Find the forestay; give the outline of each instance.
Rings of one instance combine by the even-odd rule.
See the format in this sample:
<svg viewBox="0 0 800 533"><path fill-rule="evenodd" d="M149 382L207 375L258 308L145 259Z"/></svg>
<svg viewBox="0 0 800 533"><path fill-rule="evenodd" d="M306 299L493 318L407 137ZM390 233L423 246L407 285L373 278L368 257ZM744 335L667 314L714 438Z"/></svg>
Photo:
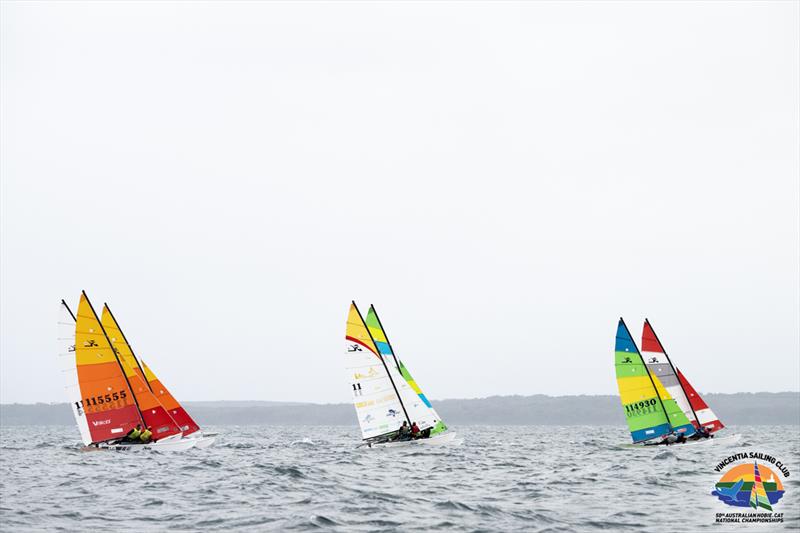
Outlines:
<svg viewBox="0 0 800 533"><path fill-rule="evenodd" d="M104 442L109 440L122 438L138 424L142 423L139 410L120 363L116 356L96 314L84 292L82 292L77 312L75 327L75 364L80 393L79 399L70 398L74 406L86 419L89 432L88 442L85 437L81 422L78 423L85 444Z"/></svg>
<svg viewBox="0 0 800 533"><path fill-rule="evenodd" d="M396 432L407 418L387 366L379 354L359 311L353 301L350 307L346 325L345 366L363 439L368 439Z"/></svg>
<svg viewBox="0 0 800 533"><path fill-rule="evenodd" d="M443 422L404 364L396 355L393 350L380 320L373 306L370 306L366 319L366 324L378 350L388 366L401 375L401 379L396 384L404 405L410 418L415 421L420 429L432 428L431 436L444 431L448 428Z"/></svg>
<svg viewBox="0 0 800 533"><path fill-rule="evenodd" d="M618 387L627 422L634 442L641 442L663 436L671 432L671 427L663 405L657 393L655 385L639 352L622 318L620 318L616 335L615 350L615 368Z"/></svg>
<svg viewBox="0 0 800 533"><path fill-rule="evenodd" d="M660 397L668 414L674 432L682 433L686 436L694 434L696 430L692 422L695 418L692 408L681 386L674 368L668 356L648 320L645 319L642 335L642 356L655 384Z"/></svg>

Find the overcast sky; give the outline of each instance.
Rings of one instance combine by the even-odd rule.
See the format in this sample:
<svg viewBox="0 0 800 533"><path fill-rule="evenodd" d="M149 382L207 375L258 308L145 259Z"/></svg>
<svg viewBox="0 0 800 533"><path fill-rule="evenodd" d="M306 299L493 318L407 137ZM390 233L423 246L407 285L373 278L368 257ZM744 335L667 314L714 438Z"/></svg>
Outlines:
<svg viewBox="0 0 800 533"><path fill-rule="evenodd" d="M616 394L612 352L617 319L624 315L637 338L647 315L677 365L701 392L800 390L799 40L797 2L563 3L134 3L2 2L2 306L0 317L0 402L66 401L57 362L56 323L60 298L74 305L84 288L98 309L108 301L130 342L179 399L345 402L351 399L343 365L343 336L349 301L376 306L395 349L431 399L501 394Z"/></svg>

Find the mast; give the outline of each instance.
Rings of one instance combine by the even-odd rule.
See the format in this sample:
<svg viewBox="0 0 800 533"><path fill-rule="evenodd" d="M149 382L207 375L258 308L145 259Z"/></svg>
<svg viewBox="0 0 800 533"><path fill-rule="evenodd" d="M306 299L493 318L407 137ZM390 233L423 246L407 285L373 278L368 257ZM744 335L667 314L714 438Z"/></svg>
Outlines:
<svg viewBox="0 0 800 533"><path fill-rule="evenodd" d="M146 383L151 392L154 392L149 382L138 358L133 350L132 345L128 342L126 337L119 323L114 316L108 304L104 302L104 306L108 311L117 328L120 332L122 336L124 341L130 350L137 365L141 372L143 381Z"/></svg>
<svg viewBox="0 0 800 533"><path fill-rule="evenodd" d="M655 338L662 350L675 376L687 402L700 429L703 426L700 422L683 385L683 384L678 376L677 371L673 364L664 347L657 335L655 331L647 318L645 318L645 324L648 325Z"/></svg>
<svg viewBox="0 0 800 533"><path fill-rule="evenodd" d="M75 322L77 322L76 318L74 314L71 310L63 298L61 301L62 304L67 310Z"/></svg>
<svg viewBox="0 0 800 533"><path fill-rule="evenodd" d="M410 426L412 422L410 418L394 381L384 359L380 354L378 349L377 356L381 361L386 371L393 388L404 413L406 420ZM368 328L354 300L353 299L352 304L355 308L374 347L377 351L377 345Z"/></svg>
<svg viewBox="0 0 800 533"><path fill-rule="evenodd" d="M400 364L388 338L388 335L383 327L379 317L373 305L370 305L370 308L374 314L378 322L378 324L385 338L393 357L395 364L399 371ZM369 327L366 328L369 329Z"/></svg>
<svg viewBox="0 0 800 533"><path fill-rule="evenodd" d="M635 348L637 353L644 368L647 373L649 378L658 398L666 419L670 428L670 432L672 433L673 427L669 419L669 415L663 403L663 401L654 382L651 374L644 360L638 347L633 339L627 326L622 317L620 317L620 322L624 327Z"/></svg>
<svg viewBox="0 0 800 533"><path fill-rule="evenodd" d="M114 356L117 361L123 376L130 391L142 425L146 427L138 402L134 393L134 390L130 383L117 353L107 334L88 297L83 290L82 294L85 298L104 336L105 337Z"/></svg>

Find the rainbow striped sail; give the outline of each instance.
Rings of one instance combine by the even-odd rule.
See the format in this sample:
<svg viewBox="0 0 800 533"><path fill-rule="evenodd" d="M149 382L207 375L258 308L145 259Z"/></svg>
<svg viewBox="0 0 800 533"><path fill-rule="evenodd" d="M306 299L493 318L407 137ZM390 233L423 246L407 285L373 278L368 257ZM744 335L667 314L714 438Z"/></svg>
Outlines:
<svg viewBox="0 0 800 533"><path fill-rule="evenodd" d="M410 417L415 421L421 430L431 428L431 435L446 431L447 427L443 422L404 364L396 356L393 351L374 306L370 305L365 322L379 352L388 365L393 366L402 377L402 381L396 384L401 397Z"/></svg>
<svg viewBox="0 0 800 533"><path fill-rule="evenodd" d="M772 512L772 507L767 496L760 474L757 463L756 461L754 464L754 481L750 495L750 506L756 510L759 506Z"/></svg>
<svg viewBox="0 0 800 533"><path fill-rule="evenodd" d="M620 318L616 335L615 352L615 368L620 397L631 434L632 439L635 443L642 442L667 435L673 430L662 402L656 389L656 385L648 371L644 361L622 318Z"/></svg>

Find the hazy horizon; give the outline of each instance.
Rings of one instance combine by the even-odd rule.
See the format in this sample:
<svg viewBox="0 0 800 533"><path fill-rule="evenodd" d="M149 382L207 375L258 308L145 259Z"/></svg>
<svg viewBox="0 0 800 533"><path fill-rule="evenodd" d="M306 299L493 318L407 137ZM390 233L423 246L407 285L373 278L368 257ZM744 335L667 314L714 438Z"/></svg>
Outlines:
<svg viewBox="0 0 800 533"><path fill-rule="evenodd" d="M498 395L606 395L618 392L612 360L617 319L624 316L637 343L647 316L674 362L699 391L798 391L800 387L800 40L798 2L614 3L332 3L193 3L1 2L0 27L0 403L60 402L66 398L57 360L56 323L61 297L74 307L83 288L98 311L106 300L134 348L177 398L347 403L351 398L343 361L345 320L351 299L364 311L374 303L395 350L429 398L477 398Z"/></svg>

